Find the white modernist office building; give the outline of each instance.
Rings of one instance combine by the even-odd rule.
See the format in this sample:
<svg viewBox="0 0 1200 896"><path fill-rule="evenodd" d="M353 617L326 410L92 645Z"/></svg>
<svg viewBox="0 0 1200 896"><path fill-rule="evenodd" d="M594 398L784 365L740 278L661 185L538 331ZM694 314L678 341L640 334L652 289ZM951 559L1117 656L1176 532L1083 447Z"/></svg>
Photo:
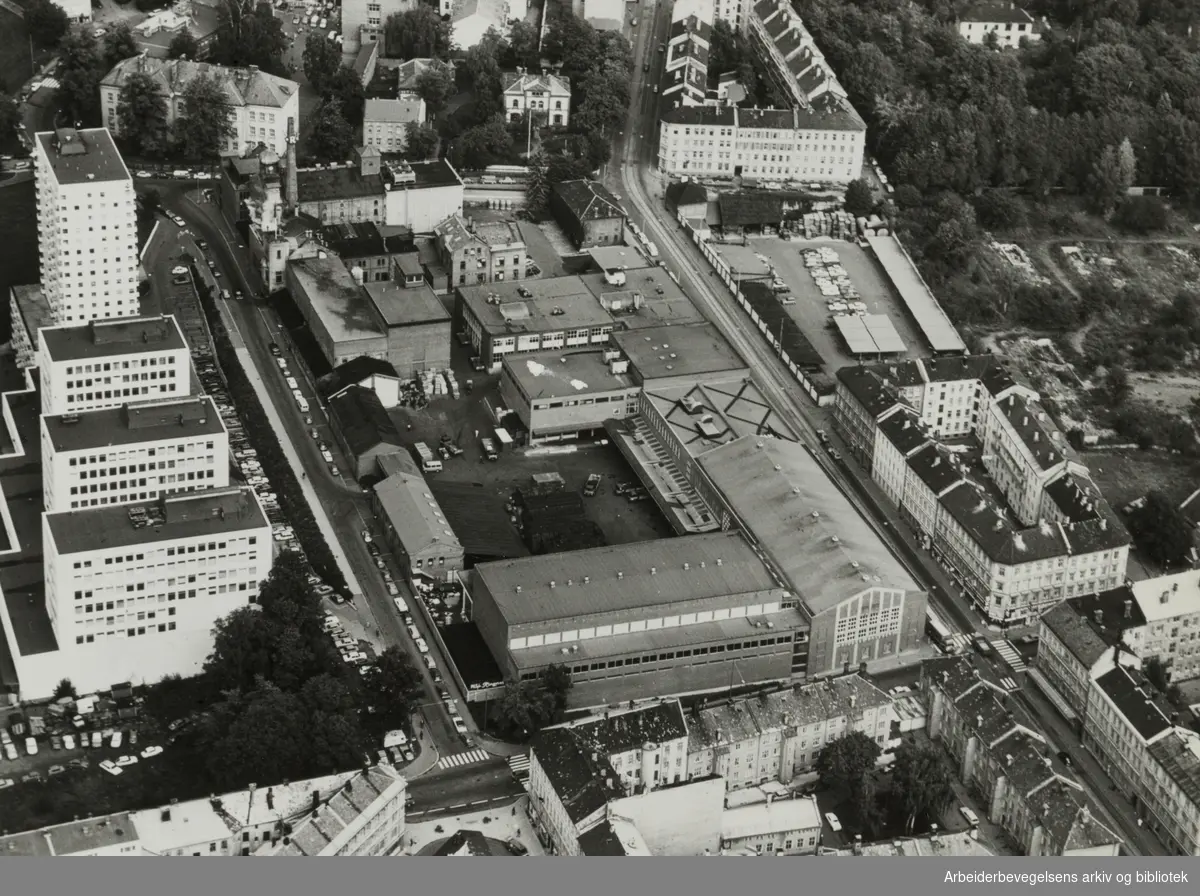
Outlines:
<svg viewBox="0 0 1200 896"><path fill-rule="evenodd" d="M45 328L39 332L39 370L43 415L74 414L92 410L119 407L131 401L187 397L190 393L190 358L188 346L173 316L155 316L96 321L80 326Z"/></svg>
<svg viewBox="0 0 1200 896"><path fill-rule="evenodd" d="M169 674L197 675L212 648L212 629L216 620L254 602L271 565L273 548L270 526L252 490L245 488L224 488L166 496L154 501L45 514L42 519L46 606L58 649L24 655L14 651L23 700L49 696L64 677L92 690L120 682L154 682ZM12 618L5 613L4 627L11 630ZM10 643L15 643L15 632L5 631Z"/></svg>
<svg viewBox="0 0 1200 896"><path fill-rule="evenodd" d="M36 134L34 150L42 286L55 326L138 315L138 264L134 191L131 177L106 128L80 130L66 129Z"/></svg>
<svg viewBox="0 0 1200 896"><path fill-rule="evenodd" d="M207 488L223 488L229 485L228 435L213 402L207 395L130 402L121 407L66 415L42 416L41 421L44 509L49 513L152 500L162 495Z"/></svg>

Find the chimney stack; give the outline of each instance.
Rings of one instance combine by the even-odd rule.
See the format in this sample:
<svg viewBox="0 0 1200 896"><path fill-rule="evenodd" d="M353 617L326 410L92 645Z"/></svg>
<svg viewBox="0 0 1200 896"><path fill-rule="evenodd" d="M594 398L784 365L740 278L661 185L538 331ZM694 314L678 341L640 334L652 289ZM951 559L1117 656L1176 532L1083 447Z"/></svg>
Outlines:
<svg viewBox="0 0 1200 896"><path fill-rule="evenodd" d="M290 213L298 214L298 180L296 150L296 144L298 137L295 130L295 119L289 116L287 129L286 171L285 180L285 203Z"/></svg>

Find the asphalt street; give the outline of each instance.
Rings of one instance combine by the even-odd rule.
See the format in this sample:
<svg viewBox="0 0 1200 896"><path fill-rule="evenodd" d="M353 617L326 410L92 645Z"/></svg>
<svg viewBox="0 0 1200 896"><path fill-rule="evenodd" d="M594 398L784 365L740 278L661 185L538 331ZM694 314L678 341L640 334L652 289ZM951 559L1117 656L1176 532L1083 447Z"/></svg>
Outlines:
<svg viewBox="0 0 1200 896"><path fill-rule="evenodd" d="M490 805L501 806L514 802L526 793L513 776L506 762L498 759L485 763L442 771L435 771L409 782L408 794L412 801L408 811L409 818L423 820L475 811Z"/></svg>
<svg viewBox="0 0 1200 896"><path fill-rule="evenodd" d="M450 755L468 748L454 728L438 697L436 687L404 625L360 534L372 526L374 517L368 497L351 478L333 477L309 431L314 428L331 449L340 472L351 468L340 452L302 360L291 365L305 377L301 389L309 399L311 424L304 421L268 347L273 341L290 357L289 341L273 310L258 298L263 288L259 273L235 234L224 221L216 207L202 199L199 192L175 181L137 180L138 189L159 189L164 208L183 217L190 231L208 242L207 258L214 269L222 272L221 282L231 290L242 290L244 300L225 303L286 430L277 436L291 441L301 460L306 475L339 540L358 586L355 609L367 628L368 637L379 649L396 643L409 652L422 675L426 699L420 715L441 755ZM180 238L176 226L164 218L160 220L160 236L150 245L143 263L155 283L162 283L178 256ZM414 613L415 626L434 650L437 646L422 615ZM407 602L412 603L414 599L393 564L394 578ZM466 703L448 675L442 684L461 705ZM462 713L469 728L474 727L469 713ZM445 657L438 664L445 668Z"/></svg>
<svg viewBox="0 0 1200 896"><path fill-rule="evenodd" d="M684 288L709 318L753 366L765 394L780 413L811 446L818 446L817 429L828 429L827 415L812 403L723 285L713 277L711 267L662 203L666 181L657 173L657 114L660 100L656 86L662 73L663 55L657 50L669 37L671 3L657 2L643 8L640 30L631 35L634 50L633 103L624 131L615 142L614 161L605 170L606 184L625 199L630 215L657 245L662 259L679 277ZM944 570L919 544L916 537L861 469L851 461L835 462L819 449L813 454L834 482L931 595L931 601L965 633L997 637ZM1101 768L1093 760L1080 779L1087 790L1118 822L1132 851L1161 854L1162 847L1138 822L1131 805L1117 794ZM1072 748L1063 726L1051 723L1038 711L1050 747L1057 751Z"/></svg>

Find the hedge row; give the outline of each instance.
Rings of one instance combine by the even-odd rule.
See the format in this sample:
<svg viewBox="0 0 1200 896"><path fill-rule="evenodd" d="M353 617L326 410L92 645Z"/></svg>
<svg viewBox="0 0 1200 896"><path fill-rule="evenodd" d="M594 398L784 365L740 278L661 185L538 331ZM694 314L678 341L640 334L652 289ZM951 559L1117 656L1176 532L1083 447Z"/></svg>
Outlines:
<svg viewBox="0 0 1200 896"><path fill-rule="evenodd" d="M346 580L317 524L316 520L255 391L238 357L220 317L214 291L205 285L193 263L192 276L213 337L216 356L229 390L231 398L241 417L249 439L255 449L264 474L272 484L282 510L290 522L298 540L316 574L328 585L345 594L349 593Z"/></svg>

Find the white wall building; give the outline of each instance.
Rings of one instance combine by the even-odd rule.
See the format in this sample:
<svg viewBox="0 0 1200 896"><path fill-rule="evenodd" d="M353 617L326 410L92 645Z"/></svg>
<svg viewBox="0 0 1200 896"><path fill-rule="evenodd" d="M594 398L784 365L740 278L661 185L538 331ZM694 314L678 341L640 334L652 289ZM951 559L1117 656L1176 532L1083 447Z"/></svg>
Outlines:
<svg viewBox="0 0 1200 896"><path fill-rule="evenodd" d="M450 14L453 42L460 50L464 51L477 45L489 29L494 29L503 34L510 15L510 4L505 0L454 0Z"/></svg>
<svg viewBox="0 0 1200 896"><path fill-rule="evenodd" d="M143 54L118 63L100 82L100 95L104 124L116 135L120 135L118 108L121 90L128 77L138 72L152 77L167 105L167 121L172 124L183 111L185 90L189 82L202 74L217 79L225 96L234 131L220 151L222 155L239 155L260 145L265 145L281 156L286 155L289 121L299 131L299 84L262 71L256 66L237 68L187 60L156 59Z"/></svg>
<svg viewBox="0 0 1200 896"><path fill-rule="evenodd" d="M1041 35L1033 16L1010 0L984 0L969 6L960 13L957 27L959 34L967 41L974 44L984 44L993 38L998 48L1018 48L1023 38L1032 41L1040 41Z"/></svg>
<svg viewBox="0 0 1200 896"><path fill-rule="evenodd" d="M139 311L137 286L138 268L134 189L131 177L107 129L65 130L37 133L34 150L42 286L55 325L77 324L95 320L136 315Z"/></svg>
<svg viewBox="0 0 1200 896"><path fill-rule="evenodd" d="M660 125L659 166L667 175L728 178L739 176L790 180L848 182L860 175L865 149L865 124L853 109L843 104L811 109L747 109L739 107L681 106L665 112Z"/></svg>
<svg viewBox="0 0 1200 896"><path fill-rule="evenodd" d="M416 98L384 99L369 98L365 101L363 131L365 145L376 147L381 152L403 152L407 145L407 129L409 124L422 124L426 119L426 105L424 99Z"/></svg>
<svg viewBox="0 0 1200 896"><path fill-rule="evenodd" d="M92 5L90 0L56 0L56 5L60 6L64 11L69 19L74 22L89 22L92 18Z"/></svg>
<svg viewBox="0 0 1200 896"><path fill-rule="evenodd" d="M57 650L24 655L14 651L23 700L48 697L63 677L101 689L118 682L154 682L169 674L197 675L212 648L212 627L216 620L241 607L252 605L274 559L271 528L251 489L226 488L163 497L157 501L45 514L42 519L46 609L57 641ZM4 613L4 628L11 629L12 619ZM10 645L15 643L15 632L8 631Z"/></svg>
<svg viewBox="0 0 1200 896"><path fill-rule="evenodd" d="M341 28L343 57L353 59L364 44L379 40L389 17L416 8L416 0L343 0L341 7Z"/></svg>
<svg viewBox="0 0 1200 896"><path fill-rule="evenodd" d="M155 499L161 495L207 488L223 488L229 485L229 449L227 432L210 398L202 396L126 403L123 407L66 415L41 417L44 509L50 513Z"/></svg>
<svg viewBox="0 0 1200 896"><path fill-rule="evenodd" d="M45 328L39 333L39 369L43 413L50 415L71 414L105 408L118 407L131 401L176 397L183 398L190 394L190 353L174 317L160 316L97 321L81 326Z"/></svg>
<svg viewBox="0 0 1200 896"><path fill-rule="evenodd" d="M283 841L285 824L295 832L288 837L313 846L325 839L327 849L314 851L314 855L376 855L365 848L378 843L387 847L398 842L404 831L405 780L387 765L380 765L365 769L281 784L257 786L244 790L141 810L85 819L0 837L0 855L33 856L217 857L309 854L290 851ZM334 832L340 827L342 831L378 830L381 835L370 843L363 841L359 850L327 848L340 838ZM313 808L319 812L325 833L313 841L309 833ZM297 824L295 819L307 817L311 820Z"/></svg>
<svg viewBox="0 0 1200 896"><path fill-rule="evenodd" d="M795 795L788 799L776 799L769 794L766 801L728 808L722 814L722 850L740 850L760 855L792 855L815 854L823 825L822 816L815 795L806 797Z"/></svg>
<svg viewBox="0 0 1200 896"><path fill-rule="evenodd" d="M1164 664L1170 681L1179 682L1200 677L1200 573L1194 570L1133 582L1130 588L1146 620L1140 654L1143 660L1157 658Z"/></svg>
<svg viewBox="0 0 1200 896"><path fill-rule="evenodd" d="M569 79L555 74L537 74L528 72L523 68L519 68L514 72L503 72L503 103L506 117L511 121L519 121L528 110L545 116L545 123L552 126L567 126L570 114L571 89Z"/></svg>

